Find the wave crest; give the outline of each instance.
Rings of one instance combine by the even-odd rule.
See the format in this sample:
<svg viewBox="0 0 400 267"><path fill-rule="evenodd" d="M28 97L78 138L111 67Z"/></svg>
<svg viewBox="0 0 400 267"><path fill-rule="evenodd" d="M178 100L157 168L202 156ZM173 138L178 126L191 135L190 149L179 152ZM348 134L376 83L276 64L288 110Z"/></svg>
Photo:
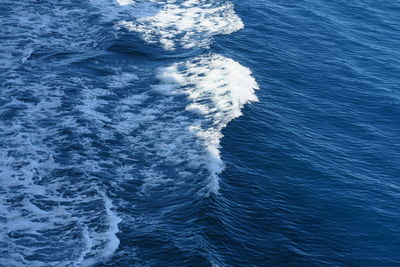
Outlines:
<svg viewBox="0 0 400 267"><path fill-rule="evenodd" d="M144 41L148 43L161 44L165 50L173 50L178 47L182 47L186 49L206 46L211 42L212 36L222 34L229 34L242 29L244 25L240 18L236 15L232 3L223 3L200 0L195 0L179 1L175 0L163 1L137 1L121 0L114 2L99 0L92 0L93 4L101 9L105 15L112 20L120 20L116 23L117 29L125 28L129 31L138 33Z"/></svg>
<svg viewBox="0 0 400 267"><path fill-rule="evenodd" d="M246 103L253 102L258 100L255 94L255 90L259 88L249 69L240 65L238 62L220 55L212 54L199 57L184 63L177 63L169 67L159 69L157 76L161 83L158 85L153 86L154 90L167 95L185 95L188 101L186 110L200 115L200 119L188 127L189 131L194 133L203 142L207 152L206 162L210 173L209 188L211 192L217 193L219 189L218 175L223 169L223 164L220 154L220 141L223 136L221 132L229 122L242 114L241 110Z"/></svg>

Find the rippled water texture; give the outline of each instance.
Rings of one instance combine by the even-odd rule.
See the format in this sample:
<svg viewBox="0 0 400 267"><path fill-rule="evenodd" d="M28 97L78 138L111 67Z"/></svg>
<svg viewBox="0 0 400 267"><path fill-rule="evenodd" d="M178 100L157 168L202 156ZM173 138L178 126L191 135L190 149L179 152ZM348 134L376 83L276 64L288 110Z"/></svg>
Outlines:
<svg viewBox="0 0 400 267"><path fill-rule="evenodd" d="M400 5L394 1L300 1L146 0L20 1L0 0L0 266L356 266L400 266L400 181L400 92L400 16Z"/></svg>

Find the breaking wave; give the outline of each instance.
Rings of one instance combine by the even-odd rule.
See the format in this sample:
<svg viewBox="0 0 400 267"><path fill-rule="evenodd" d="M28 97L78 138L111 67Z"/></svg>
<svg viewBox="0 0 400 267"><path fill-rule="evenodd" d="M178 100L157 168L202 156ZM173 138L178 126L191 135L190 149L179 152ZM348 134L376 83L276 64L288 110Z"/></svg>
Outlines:
<svg viewBox="0 0 400 267"><path fill-rule="evenodd" d="M198 115L191 125L187 126L187 131L193 133L203 142L207 152L205 158L201 159L207 167L210 173L209 185L208 186L211 192L217 193L219 188L218 175L223 169L223 164L220 155L220 141L223 136L221 132L231 120L241 115L241 110L245 104L257 100L255 93L258 86L255 80L251 75L251 71L233 60L216 54L209 54L211 55L202 56L183 63L177 63L169 67L159 69L157 77L161 83L152 87L158 92L168 95L174 95L178 96L183 95L187 98L188 102L185 110L189 111Z"/></svg>
<svg viewBox="0 0 400 267"><path fill-rule="evenodd" d="M113 2L101 0L92 0L95 6L99 7L107 18L115 22L117 29L125 28L130 31L138 33L145 42L155 44L160 44L164 49L173 50L178 47L182 47L186 49L197 47L205 47L209 45L213 36L221 34L230 34L243 28L243 24L240 18L236 15L232 3L228 2L197 0L177 1L179 0L159 1L135 1L121 0Z"/></svg>

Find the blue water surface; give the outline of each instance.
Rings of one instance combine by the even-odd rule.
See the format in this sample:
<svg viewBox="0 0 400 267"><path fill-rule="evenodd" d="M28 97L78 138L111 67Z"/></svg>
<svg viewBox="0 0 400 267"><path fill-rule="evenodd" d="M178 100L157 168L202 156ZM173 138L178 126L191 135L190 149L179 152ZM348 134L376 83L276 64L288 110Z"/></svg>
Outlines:
<svg viewBox="0 0 400 267"><path fill-rule="evenodd" d="M399 142L400 137L399 80L400 56L398 48L400 44L398 6L395 2L354 1L246 1L235 4L247 26L244 30L219 43L217 49L228 51L250 66L264 90L260 91L260 102L246 108L245 116L236 120L226 129L223 141L223 152L228 166L222 180L228 184L223 187L223 194L232 204L229 209L235 211L234 227L239 230L240 241L230 247L238 256L233 265L245 265L244 258L256 265L277 266L396 266L400 263L399 208Z"/></svg>
<svg viewBox="0 0 400 267"><path fill-rule="evenodd" d="M400 3L395 1L345 0L319 1L266 0L131 1L96 0L88 1L0 1L0 266L400 266ZM172 14L184 19L164 19Z"/></svg>

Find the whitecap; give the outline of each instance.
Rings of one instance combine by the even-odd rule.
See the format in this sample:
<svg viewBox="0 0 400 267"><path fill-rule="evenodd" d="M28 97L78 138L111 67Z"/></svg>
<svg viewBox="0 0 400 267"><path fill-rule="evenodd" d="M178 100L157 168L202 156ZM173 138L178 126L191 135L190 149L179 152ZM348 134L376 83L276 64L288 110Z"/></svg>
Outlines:
<svg viewBox="0 0 400 267"><path fill-rule="evenodd" d="M199 0L177 1L172 0L165 1L159 11L153 15L149 16L144 16L135 20L124 19L117 23L117 26L139 33L143 40L149 43L156 43L161 45L168 50L172 50L178 47L189 48L204 46L208 45L214 35L225 34L230 34L243 28L243 23L240 18L235 14L232 2L224 3Z"/></svg>
<svg viewBox="0 0 400 267"><path fill-rule="evenodd" d="M239 63L231 59L215 54L210 54L186 62L173 64L172 66L159 69L157 77L160 81L159 85L152 86L157 92L161 92L167 96L176 95L184 95L188 102L186 106L186 110L198 115L197 119L186 124L188 133L192 133L198 137L202 142L207 152L206 157L202 158L202 162L206 165L210 173L208 186L210 192L217 193L219 188L218 176L222 171L224 167L220 154L220 141L223 136L221 132L229 122L242 114L241 110L246 103L253 102L258 100L255 93L258 86L249 69L240 65ZM170 149L181 149L175 146Z"/></svg>

